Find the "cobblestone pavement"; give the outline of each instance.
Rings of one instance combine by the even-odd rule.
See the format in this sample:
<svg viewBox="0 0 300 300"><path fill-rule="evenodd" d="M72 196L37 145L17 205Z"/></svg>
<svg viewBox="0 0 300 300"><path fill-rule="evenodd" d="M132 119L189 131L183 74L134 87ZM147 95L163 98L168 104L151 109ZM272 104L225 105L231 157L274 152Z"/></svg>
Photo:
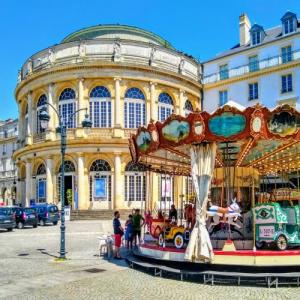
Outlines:
<svg viewBox="0 0 300 300"><path fill-rule="evenodd" d="M101 233L108 232L111 222L81 221L68 223L67 232L67 240L68 260L64 262L55 261L59 244L59 226L40 227L33 229L16 230L12 233L0 232L0 299L136 299L216 299L229 300L240 299L246 300L251 299L287 299L300 300L300 288L287 288L269 289L262 287L239 287L226 285L211 286L156 277L139 271L129 269L124 261L106 261L98 256L96 237ZM93 269L99 269L100 273L92 273Z"/></svg>

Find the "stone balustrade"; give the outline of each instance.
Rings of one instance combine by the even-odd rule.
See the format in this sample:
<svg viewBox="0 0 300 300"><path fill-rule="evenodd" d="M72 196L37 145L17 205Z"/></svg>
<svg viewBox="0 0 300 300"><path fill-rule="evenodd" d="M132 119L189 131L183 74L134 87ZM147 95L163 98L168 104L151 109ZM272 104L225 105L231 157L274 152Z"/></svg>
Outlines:
<svg viewBox="0 0 300 300"><path fill-rule="evenodd" d="M25 62L18 76L18 84L32 74L57 66L70 65L78 66L78 64L109 63L132 65L150 66L156 69L165 71L178 73L196 81L200 81L201 70L200 66L194 59L174 50L148 43L123 40L117 42L113 40L101 39L76 42L71 42L59 44L36 53ZM116 47L116 42L119 47Z"/></svg>

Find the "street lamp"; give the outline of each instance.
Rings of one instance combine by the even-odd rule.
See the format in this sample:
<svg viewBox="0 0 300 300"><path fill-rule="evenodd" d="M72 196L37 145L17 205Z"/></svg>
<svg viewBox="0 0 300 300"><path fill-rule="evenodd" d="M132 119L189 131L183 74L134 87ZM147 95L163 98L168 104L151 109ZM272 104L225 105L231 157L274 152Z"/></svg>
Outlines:
<svg viewBox="0 0 300 300"><path fill-rule="evenodd" d="M61 222L60 231L61 235L60 242L60 259L66 259L65 240L65 214L64 184L65 158L66 146L67 130L67 126L69 123L78 112L85 110L86 112L84 120L82 122L82 128L92 128L92 123L87 112L86 108L79 109L70 115L68 116L67 120L61 116L55 107L51 103L46 102L45 104L53 108L57 116L59 121L59 125L55 132L60 133L61 137L61 189L60 193L61 207ZM47 129L50 120L50 116L48 113L46 107L40 111L39 116L40 124L43 129Z"/></svg>

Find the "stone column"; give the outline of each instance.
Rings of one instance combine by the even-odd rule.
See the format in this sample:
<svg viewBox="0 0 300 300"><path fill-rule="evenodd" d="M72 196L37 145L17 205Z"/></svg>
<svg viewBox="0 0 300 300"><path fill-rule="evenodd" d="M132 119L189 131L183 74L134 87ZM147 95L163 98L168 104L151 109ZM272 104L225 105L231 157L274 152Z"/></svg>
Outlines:
<svg viewBox="0 0 300 300"><path fill-rule="evenodd" d="M88 209L89 203L89 196L86 183L87 182L86 178L85 169L85 158L83 153L78 153L77 156L77 163L78 171L77 175L78 193L78 208L79 210Z"/></svg>
<svg viewBox="0 0 300 300"><path fill-rule="evenodd" d="M114 203L113 208L115 209L119 209L123 207L124 193L124 188L123 190L124 182L124 176L122 175L121 168L121 157L120 153L115 153L114 166Z"/></svg>
<svg viewBox="0 0 300 300"><path fill-rule="evenodd" d="M32 179L32 165L31 160L27 160L26 163L26 170L25 187L26 191L25 194L25 198L22 202L23 207L25 206L29 206L31 197L31 189L32 183L31 185Z"/></svg>
<svg viewBox="0 0 300 300"><path fill-rule="evenodd" d="M154 82L150 82L150 118L154 120L157 120L158 115L157 106L156 95L155 86L158 84Z"/></svg>
<svg viewBox="0 0 300 300"><path fill-rule="evenodd" d="M179 113L181 116L185 116L184 105L185 107L186 96L186 92L184 90L180 89L179 94Z"/></svg>
<svg viewBox="0 0 300 300"><path fill-rule="evenodd" d="M57 116L54 110L51 106L48 105L47 108L50 118L48 126L48 129L46 133L46 139L49 140L54 140L55 136L55 129L58 125L58 121ZM55 86L54 88L54 83L50 83L48 86L48 95L47 99L48 103L54 106L55 107L56 106L54 103L54 92Z"/></svg>
<svg viewBox="0 0 300 300"><path fill-rule="evenodd" d="M78 82L78 104L76 109L79 109L86 108L84 96L84 78L80 78ZM85 110L78 112L77 117L77 127L82 127L82 121L84 120L85 114Z"/></svg>
<svg viewBox="0 0 300 300"><path fill-rule="evenodd" d="M25 195L22 195L22 186L20 170L20 165L18 164L16 164L17 175L16 178L17 176L16 187L16 202L17 204L22 203L22 199L26 198L25 197Z"/></svg>
<svg viewBox="0 0 300 300"><path fill-rule="evenodd" d="M114 109L115 115L114 121L115 123L115 127L123 128L123 124L122 120L123 112L121 112L121 104L120 87L120 83L121 79L119 78L114 78L115 82L115 105Z"/></svg>
<svg viewBox="0 0 300 300"><path fill-rule="evenodd" d="M28 110L28 120L26 136L26 144L31 145L32 143L33 125L33 108L32 97L32 93L31 90L28 94L27 98Z"/></svg>
<svg viewBox="0 0 300 300"><path fill-rule="evenodd" d="M52 174L54 173L53 166L53 159L50 155L46 160L46 195L47 203L54 203L53 186L53 181Z"/></svg>

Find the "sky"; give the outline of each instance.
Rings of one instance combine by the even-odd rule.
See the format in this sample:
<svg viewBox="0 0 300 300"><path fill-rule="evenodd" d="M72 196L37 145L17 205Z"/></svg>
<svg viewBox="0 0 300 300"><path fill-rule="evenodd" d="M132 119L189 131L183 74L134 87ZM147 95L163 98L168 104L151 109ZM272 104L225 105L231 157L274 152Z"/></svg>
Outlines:
<svg viewBox="0 0 300 300"><path fill-rule="evenodd" d="M14 96L18 71L27 58L39 51L50 46L58 43L67 35L82 28L100 24L122 24L136 26L154 32L169 41L176 49L192 55L202 61L212 57L232 47L238 43L239 35L239 14L246 12L252 24L257 23L266 28L270 28L280 24L280 19L287 10L293 11L300 19L300 0L186 0L182 1L176 0L109 0L59 0L44 1L38 0L2 0L0 12L0 34L1 38L0 51L1 62L0 75L0 119L17 118L18 114Z"/></svg>

